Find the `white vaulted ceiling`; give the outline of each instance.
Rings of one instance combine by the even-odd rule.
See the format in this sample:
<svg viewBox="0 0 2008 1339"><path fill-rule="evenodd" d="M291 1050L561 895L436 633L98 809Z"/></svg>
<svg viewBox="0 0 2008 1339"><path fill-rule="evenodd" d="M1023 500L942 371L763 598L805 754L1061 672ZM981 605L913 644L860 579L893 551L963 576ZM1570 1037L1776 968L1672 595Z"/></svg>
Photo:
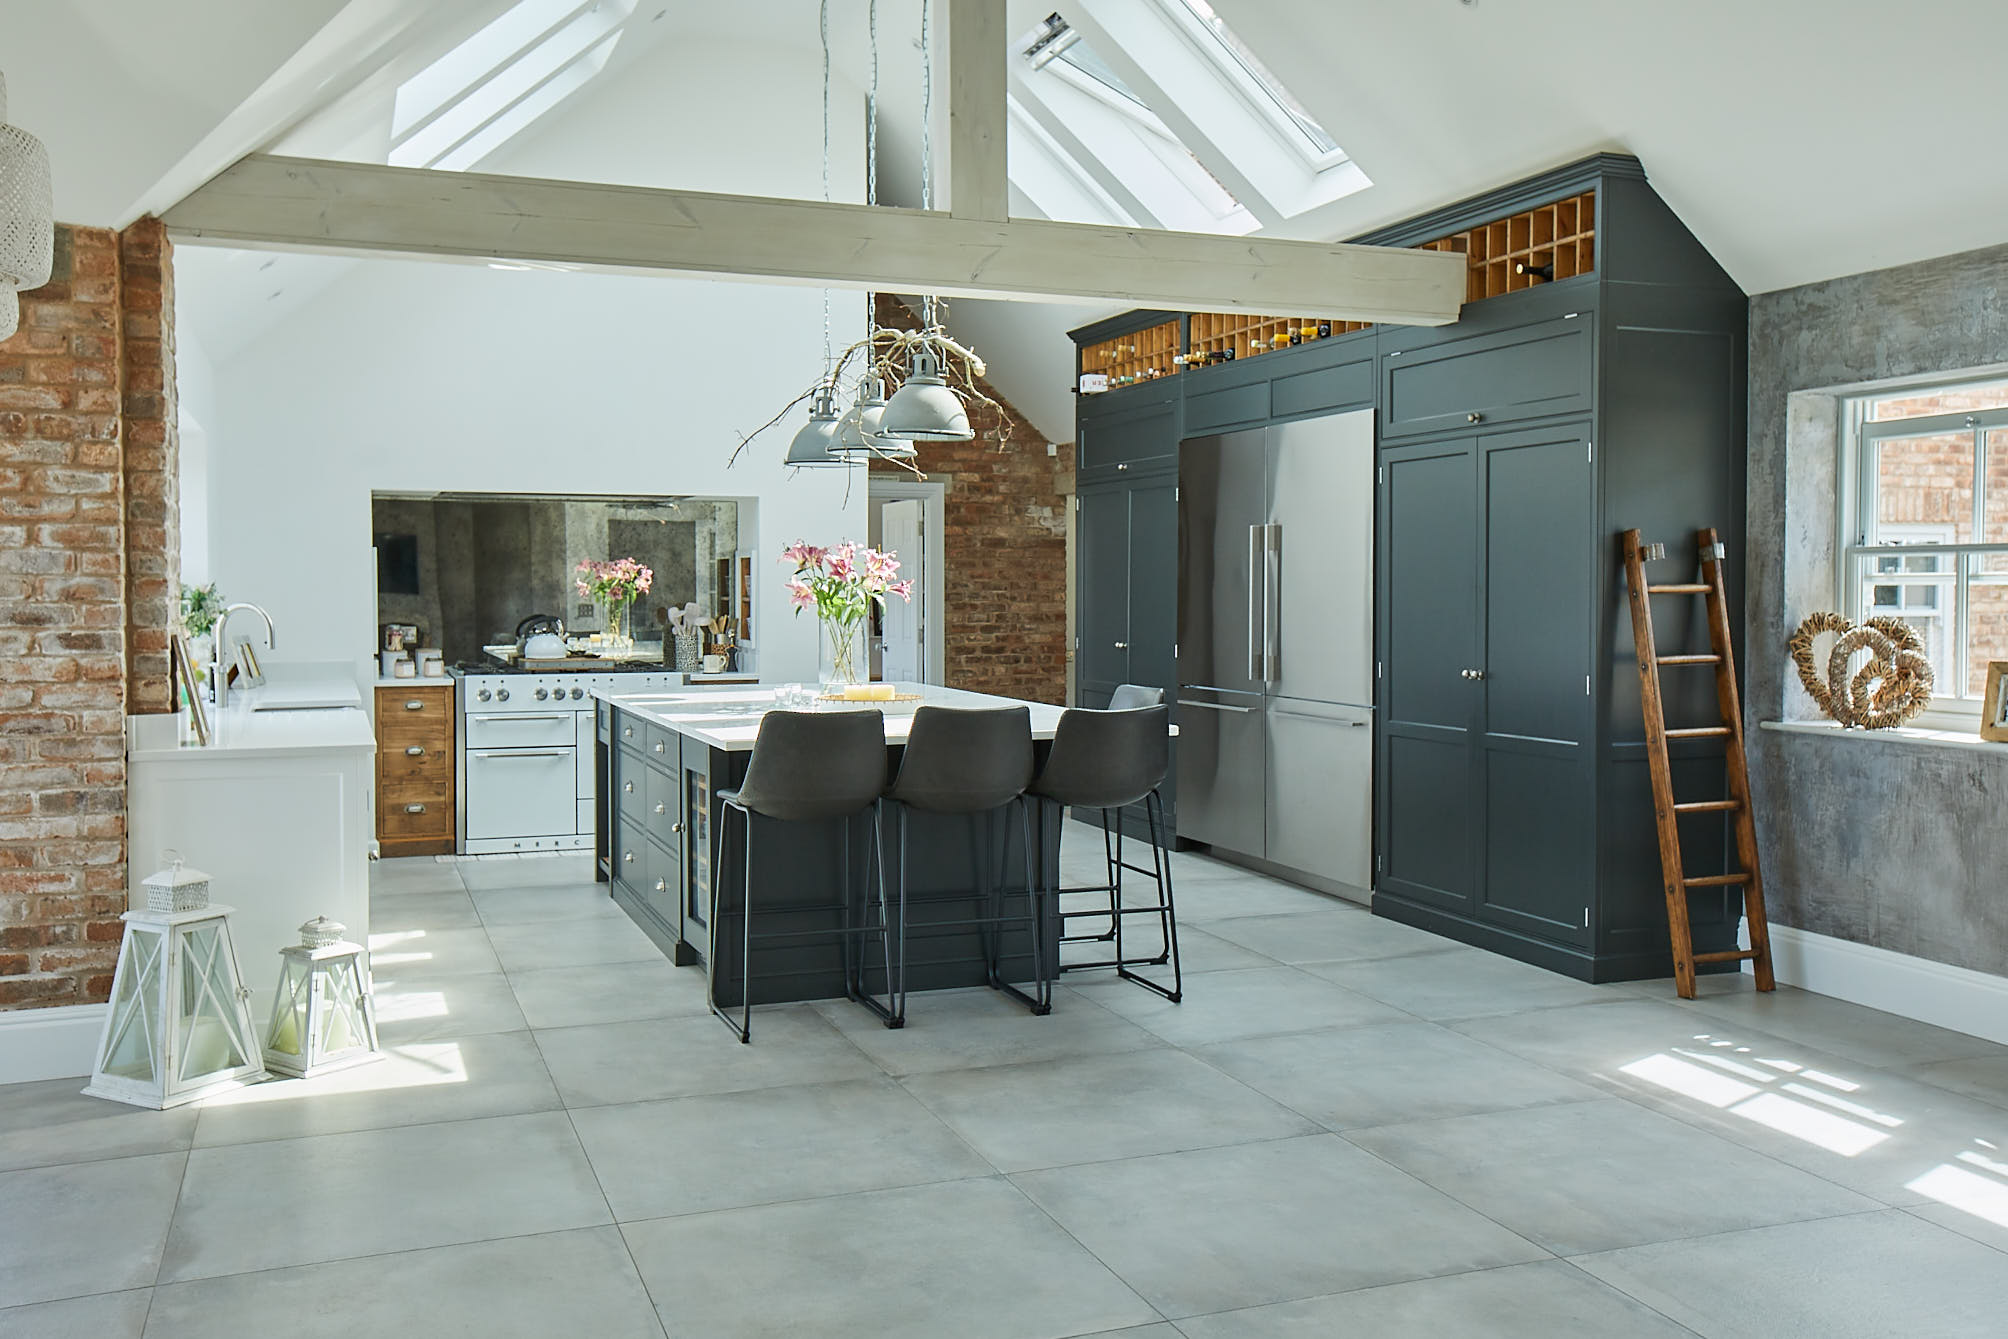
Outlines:
<svg viewBox="0 0 2008 1339"><path fill-rule="evenodd" d="M1878 0L1700 0L1653 6L1569 0L1213 0L1214 7L1335 138L1373 184L1274 226L1280 236L1344 238L1602 149L1637 154L1658 191L1746 291L1758 292L2008 241L2008 173L1999 168L2008 112L1990 63L2008 44L2008 6L1997 0L1929 0L1897 8ZM62 218L111 225L171 203L215 169L339 104L355 114L358 86L402 55L408 64L506 9L508 0L0 0L0 65L9 77L12 119L49 143ZM742 105L717 108L727 118L762 98L757 53L766 44L815 49L817 0L722 4L641 0L599 82L647 78L652 55L675 43L725 41L748 53ZM1087 309L962 303L1000 385L1052 437L1070 433L1069 353L1057 332L1097 313ZM918 148L917 0L881 0L884 197L915 203ZM865 0L831 0L840 78L865 83ZM1007 0L1013 36L1035 27L1061 0ZM633 126L637 142L705 132L701 126ZM1072 0L1081 15L1106 14L1115 0Z"/></svg>

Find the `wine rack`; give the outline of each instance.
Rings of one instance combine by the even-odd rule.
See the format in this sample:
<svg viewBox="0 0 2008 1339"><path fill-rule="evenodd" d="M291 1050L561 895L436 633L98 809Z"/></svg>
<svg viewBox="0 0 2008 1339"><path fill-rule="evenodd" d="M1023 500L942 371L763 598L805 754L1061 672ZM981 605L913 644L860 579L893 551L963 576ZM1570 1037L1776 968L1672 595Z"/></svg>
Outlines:
<svg viewBox="0 0 2008 1339"><path fill-rule="evenodd" d="M1591 272L1595 269L1595 191L1591 191L1493 221L1425 244L1417 248L1461 253L1467 257L1467 303Z"/></svg>
<svg viewBox="0 0 2008 1339"><path fill-rule="evenodd" d="M1179 320L1173 319L1155 326L1084 346L1080 350L1080 372L1084 374L1106 374L1111 389L1174 374L1180 370L1181 337Z"/></svg>
<svg viewBox="0 0 2008 1339"><path fill-rule="evenodd" d="M1594 272L1596 192L1588 191L1421 244L1416 248L1460 253L1467 258L1467 303ZM1369 328L1366 322L1268 316L1243 313L1194 313L1187 319L1183 345L1179 319L1081 347L1080 372L1107 374L1109 390L1176 373L1181 369L1254 356L1281 348Z"/></svg>

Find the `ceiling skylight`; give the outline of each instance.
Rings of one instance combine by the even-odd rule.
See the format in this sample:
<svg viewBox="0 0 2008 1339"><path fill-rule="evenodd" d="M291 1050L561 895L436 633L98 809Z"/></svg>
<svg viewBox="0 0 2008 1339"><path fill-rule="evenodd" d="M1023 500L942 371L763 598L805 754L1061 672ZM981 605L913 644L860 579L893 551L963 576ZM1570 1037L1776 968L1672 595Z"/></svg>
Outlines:
<svg viewBox="0 0 2008 1339"><path fill-rule="evenodd" d="M1309 112L1217 15L1206 0L1181 0L1184 7L1240 66L1281 114L1289 119L1320 155L1338 153L1338 145Z"/></svg>

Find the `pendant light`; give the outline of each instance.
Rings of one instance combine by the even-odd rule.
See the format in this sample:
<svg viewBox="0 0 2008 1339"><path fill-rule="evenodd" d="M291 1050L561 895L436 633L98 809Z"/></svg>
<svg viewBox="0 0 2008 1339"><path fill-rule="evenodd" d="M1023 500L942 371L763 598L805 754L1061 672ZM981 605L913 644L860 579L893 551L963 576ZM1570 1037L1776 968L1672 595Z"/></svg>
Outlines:
<svg viewBox="0 0 2008 1339"><path fill-rule="evenodd" d="M835 375L831 368L832 354L829 289L823 290L824 377L813 400L809 421L797 432L791 443L783 464L792 468L848 468L850 460L831 452L839 426L840 413L837 409ZM830 128L831 120L828 0L822 0L820 22L822 57L823 116L822 174L823 200L830 202Z"/></svg>
<svg viewBox="0 0 2008 1339"><path fill-rule="evenodd" d="M51 177L47 150L36 137L6 122L6 91L4 75L0 75L0 340L12 335L18 326L18 293L43 287L51 278L54 234Z"/></svg>
<svg viewBox="0 0 2008 1339"><path fill-rule="evenodd" d="M887 403L879 425L881 438L917 442L966 441L975 435L962 402L942 377L935 299L930 295L924 298L924 329L921 342L912 349L909 374ZM923 77L921 131L922 209L933 209L933 168L931 148L932 76L929 19L931 0L922 0L920 45Z"/></svg>

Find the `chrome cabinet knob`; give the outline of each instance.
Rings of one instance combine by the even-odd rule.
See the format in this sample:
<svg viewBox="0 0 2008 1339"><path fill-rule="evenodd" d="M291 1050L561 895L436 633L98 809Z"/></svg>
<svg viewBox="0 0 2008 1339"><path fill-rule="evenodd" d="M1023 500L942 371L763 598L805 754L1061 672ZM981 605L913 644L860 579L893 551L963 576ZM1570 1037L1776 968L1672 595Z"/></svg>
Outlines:
<svg viewBox="0 0 2008 1339"><path fill-rule="evenodd" d="M666 814L666 804L659 803L654 806L654 812L659 815Z"/></svg>
<svg viewBox="0 0 2008 1339"><path fill-rule="evenodd" d="M635 858L634 853L631 851L624 854L623 859L625 863L632 863Z"/></svg>
<svg viewBox="0 0 2008 1339"><path fill-rule="evenodd" d="M636 785L631 781L624 782L624 791L627 793L633 793Z"/></svg>
<svg viewBox="0 0 2008 1339"><path fill-rule="evenodd" d="M1119 472L1128 470L1129 466L1127 463L1117 463L1116 468Z"/></svg>
<svg viewBox="0 0 2008 1339"><path fill-rule="evenodd" d="M419 745L411 745L405 750L406 754L413 757L422 756L425 752L424 747Z"/></svg>
<svg viewBox="0 0 2008 1339"><path fill-rule="evenodd" d="M1482 669L1468 668L1460 671L1461 676L1470 680L1481 680L1485 678L1485 673Z"/></svg>
<svg viewBox="0 0 2008 1339"><path fill-rule="evenodd" d="M666 880L658 878L654 889L659 893L666 891Z"/></svg>
<svg viewBox="0 0 2008 1339"><path fill-rule="evenodd" d="M665 750L665 744L659 741L654 744L654 750L658 753L663 753Z"/></svg>
<svg viewBox="0 0 2008 1339"><path fill-rule="evenodd" d="M1129 644L1125 641L1118 641L1113 643L1114 649L1128 649Z"/></svg>
<svg viewBox="0 0 2008 1339"><path fill-rule="evenodd" d="M1476 424L1483 421L1483 417L1482 413L1472 412L1467 414L1467 422Z"/></svg>
<svg viewBox="0 0 2008 1339"><path fill-rule="evenodd" d="M623 728L623 738L632 738L634 732L632 726L628 726Z"/></svg>
<svg viewBox="0 0 2008 1339"><path fill-rule="evenodd" d="M680 821L672 823L671 831L674 833L680 833L684 831L684 824Z"/></svg>

